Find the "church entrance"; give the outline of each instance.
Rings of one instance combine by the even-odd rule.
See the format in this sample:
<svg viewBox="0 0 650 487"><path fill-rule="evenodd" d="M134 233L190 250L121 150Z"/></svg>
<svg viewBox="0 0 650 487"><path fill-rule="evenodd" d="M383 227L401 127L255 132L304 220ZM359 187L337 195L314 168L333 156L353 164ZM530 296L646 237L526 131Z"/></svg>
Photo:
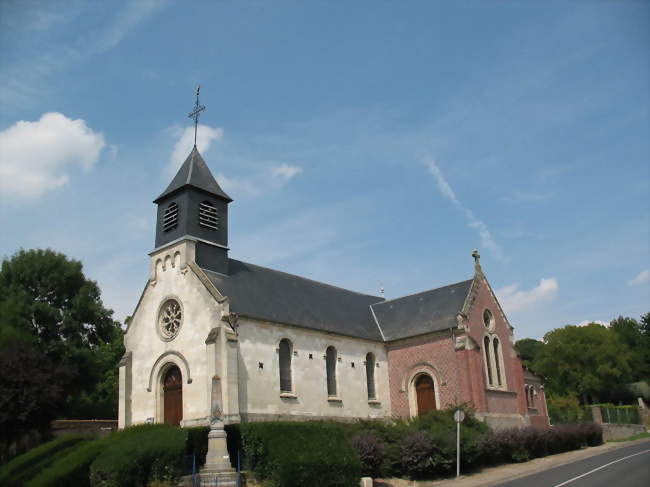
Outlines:
<svg viewBox="0 0 650 487"><path fill-rule="evenodd" d="M163 378L163 385L164 395L163 399L164 413L164 423L179 426L183 416L182 389L182 377L180 369L175 364L168 369Z"/></svg>
<svg viewBox="0 0 650 487"><path fill-rule="evenodd" d="M428 374L422 374L416 379L415 384L417 403L417 407L418 415L422 415L428 411L436 409L436 405L434 385L433 379Z"/></svg>

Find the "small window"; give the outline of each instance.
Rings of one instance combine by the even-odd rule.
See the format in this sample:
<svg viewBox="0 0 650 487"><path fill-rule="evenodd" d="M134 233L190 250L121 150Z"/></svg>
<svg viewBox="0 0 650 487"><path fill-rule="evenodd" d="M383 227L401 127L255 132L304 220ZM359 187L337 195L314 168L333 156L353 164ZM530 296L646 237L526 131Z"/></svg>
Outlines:
<svg viewBox="0 0 650 487"><path fill-rule="evenodd" d="M211 202L207 201L200 202L199 211L199 225L203 227L207 228L211 230L218 230L218 215L217 210Z"/></svg>
<svg viewBox="0 0 650 487"><path fill-rule="evenodd" d="M375 355L369 352L366 356L366 366L367 384L367 388L368 400L372 400L376 399L375 382Z"/></svg>
<svg viewBox="0 0 650 487"><path fill-rule="evenodd" d="M163 217L163 230L166 232L170 231L177 227L178 221L178 206L175 202L171 202L165 210Z"/></svg>
<svg viewBox="0 0 650 487"><path fill-rule="evenodd" d="M279 346L279 358L280 380L280 392L292 392L292 373L291 369L292 353L292 346L289 340L285 339L281 339Z"/></svg>
<svg viewBox="0 0 650 487"><path fill-rule="evenodd" d="M487 335L484 339L484 350L486 365L488 376L488 381L490 386L493 386L492 367L490 357L490 340Z"/></svg>
<svg viewBox="0 0 650 487"><path fill-rule="evenodd" d="M333 346L329 346L326 351L326 362L327 384L327 391L329 397L337 397L336 365L337 359L337 351Z"/></svg>

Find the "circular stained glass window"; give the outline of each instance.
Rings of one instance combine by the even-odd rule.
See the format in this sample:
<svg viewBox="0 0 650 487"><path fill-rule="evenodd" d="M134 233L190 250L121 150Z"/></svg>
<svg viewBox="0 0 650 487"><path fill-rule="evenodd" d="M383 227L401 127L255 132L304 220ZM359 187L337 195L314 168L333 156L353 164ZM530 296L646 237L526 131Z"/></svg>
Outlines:
<svg viewBox="0 0 650 487"><path fill-rule="evenodd" d="M172 340L177 335L182 323L182 311L180 303L174 299L168 299L163 305L160 310L159 317L159 328L162 335L166 340Z"/></svg>
<svg viewBox="0 0 650 487"><path fill-rule="evenodd" d="M491 311L489 309L485 309L483 313L483 321L485 326L490 329L493 327L494 323L494 318Z"/></svg>

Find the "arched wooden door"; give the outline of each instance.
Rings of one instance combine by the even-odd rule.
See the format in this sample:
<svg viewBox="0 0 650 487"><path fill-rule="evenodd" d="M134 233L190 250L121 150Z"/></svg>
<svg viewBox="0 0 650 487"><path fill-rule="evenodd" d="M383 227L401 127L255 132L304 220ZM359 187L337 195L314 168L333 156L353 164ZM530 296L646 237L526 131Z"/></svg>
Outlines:
<svg viewBox="0 0 650 487"><path fill-rule="evenodd" d="M172 365L165 374L163 380L163 384L164 396L163 400L164 410L164 423L178 426L183 417L182 386L182 377L180 369L176 365Z"/></svg>
<svg viewBox="0 0 650 487"><path fill-rule="evenodd" d="M415 384L418 415L424 414L428 411L436 409L436 405L434 385L433 379L429 375L423 374L416 378Z"/></svg>

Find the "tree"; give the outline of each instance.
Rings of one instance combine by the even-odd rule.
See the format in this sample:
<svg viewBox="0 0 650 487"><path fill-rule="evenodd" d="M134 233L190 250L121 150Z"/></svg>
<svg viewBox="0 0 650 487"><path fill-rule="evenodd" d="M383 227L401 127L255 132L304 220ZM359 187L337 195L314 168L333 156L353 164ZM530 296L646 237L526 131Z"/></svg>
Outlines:
<svg viewBox="0 0 650 487"><path fill-rule="evenodd" d="M20 345L3 350L0 354L0 414L0 436L7 445L18 440L22 435L32 430L43 431L47 429L59 410L64 396L63 386L67 381L66 368L51 362L47 357L43 357L36 349Z"/></svg>
<svg viewBox="0 0 650 487"><path fill-rule="evenodd" d="M537 356L544 345L542 341L530 338L525 338L517 341L515 344L515 348L522 360L524 366L534 371L534 367L533 364Z"/></svg>
<svg viewBox="0 0 650 487"><path fill-rule="evenodd" d="M0 272L0 347L6 351L18 343L22 344L54 364L65 366L66 374L57 375L55 385L61 387L63 399L55 404L50 408L68 417L83 417L92 412L92 404L106 402L117 394L116 370L119 359L123 352L122 335L120 324L112 319L112 311L103 306L98 285L84 276L82 263L50 250L38 250L18 251L9 259L3 260ZM0 370L0 374L7 375L8 371ZM101 414L91 414L97 418Z"/></svg>
<svg viewBox="0 0 650 487"><path fill-rule="evenodd" d="M646 379L650 374L650 370L647 363L648 357L648 340L644 335L642 325L633 318L620 316L610 322L610 329L616 333L622 342L626 344L630 350L631 359L630 364L632 371L632 380L636 381Z"/></svg>
<svg viewBox="0 0 650 487"><path fill-rule="evenodd" d="M544 336L544 344L534 362L535 370L546 378L545 385L551 395L580 397L584 403L605 399L630 379L632 371L630 365L630 351L615 332L599 324L592 323L583 327L567 325L563 328L553 330Z"/></svg>

